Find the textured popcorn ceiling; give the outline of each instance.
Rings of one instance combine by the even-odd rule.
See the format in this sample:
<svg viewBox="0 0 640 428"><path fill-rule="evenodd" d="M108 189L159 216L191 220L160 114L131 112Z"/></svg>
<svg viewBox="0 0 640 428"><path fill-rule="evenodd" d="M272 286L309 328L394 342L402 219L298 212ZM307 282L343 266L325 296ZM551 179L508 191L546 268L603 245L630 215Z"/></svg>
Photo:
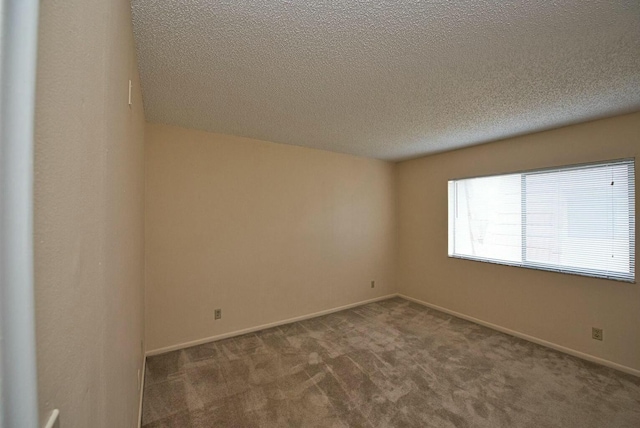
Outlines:
<svg viewBox="0 0 640 428"><path fill-rule="evenodd" d="M396 160L476 144L510 136L640 109L640 2L636 0L407 1L245 0L132 0L134 26L147 120L216 132L385 159Z"/></svg>

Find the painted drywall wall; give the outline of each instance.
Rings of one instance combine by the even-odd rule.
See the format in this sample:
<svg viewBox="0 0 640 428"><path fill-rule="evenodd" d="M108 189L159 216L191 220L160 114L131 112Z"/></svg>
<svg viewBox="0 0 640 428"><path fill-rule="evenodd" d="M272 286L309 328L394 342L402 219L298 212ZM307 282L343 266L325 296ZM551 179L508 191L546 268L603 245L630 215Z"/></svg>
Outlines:
<svg viewBox="0 0 640 428"><path fill-rule="evenodd" d="M146 130L146 218L146 346L149 351L308 314L388 294L394 290L395 232L395 168L391 163L312 149L215 134L165 125L149 124ZM214 321L215 308L222 308L222 319ZM376 280L376 288L369 287L372 280Z"/></svg>
<svg viewBox="0 0 640 428"><path fill-rule="evenodd" d="M37 342L40 418L43 425L53 408L60 408L60 427L137 427L138 401L137 372L142 363L143 314L144 118L132 33L129 1L70 0L62 2L45 1L41 3L37 81L35 183L35 265ZM133 79L133 106L128 106L128 80Z"/></svg>
<svg viewBox="0 0 640 428"><path fill-rule="evenodd" d="M398 290L403 294L488 322L635 369L640 369L640 285L456 259L447 258L447 180L452 179L546 167L639 156L640 146L640 113L636 113L577 125L399 163L398 171ZM600 342L591 338L591 326L604 328L604 341ZM639 198L636 193L636 213Z"/></svg>

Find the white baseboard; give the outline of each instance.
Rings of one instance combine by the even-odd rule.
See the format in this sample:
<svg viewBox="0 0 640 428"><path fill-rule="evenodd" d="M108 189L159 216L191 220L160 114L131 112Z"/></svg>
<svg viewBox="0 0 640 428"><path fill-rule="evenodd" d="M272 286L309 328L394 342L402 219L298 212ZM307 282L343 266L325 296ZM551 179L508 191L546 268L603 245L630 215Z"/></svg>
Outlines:
<svg viewBox="0 0 640 428"><path fill-rule="evenodd" d="M295 322L306 320L312 318L329 314L356 307L375 302L389 299L398 296L397 292L387 295L350 304L309 314L261 325L231 332L182 343L152 350L146 352L146 356L150 356L157 355L202 344L250 333Z"/></svg>
<svg viewBox="0 0 640 428"><path fill-rule="evenodd" d="M143 355L143 360L141 377L140 388L139 402L138 423L138 428L141 428L142 424L142 413L143 397L145 381L146 365L146 355Z"/></svg>
<svg viewBox="0 0 640 428"><path fill-rule="evenodd" d="M569 348L532 336L497 325L457 312L417 299L398 293L399 297L412 301L419 304L451 315L501 332L513 336L559 351L570 355L608 367L636 376L640 377L640 370L639 370L588 354Z"/></svg>

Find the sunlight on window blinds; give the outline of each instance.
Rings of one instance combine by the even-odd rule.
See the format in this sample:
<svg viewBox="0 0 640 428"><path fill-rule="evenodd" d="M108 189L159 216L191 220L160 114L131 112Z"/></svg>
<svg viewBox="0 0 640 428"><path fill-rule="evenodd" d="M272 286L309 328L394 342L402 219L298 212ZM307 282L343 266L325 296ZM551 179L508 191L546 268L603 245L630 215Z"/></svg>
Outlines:
<svg viewBox="0 0 640 428"><path fill-rule="evenodd" d="M512 174L449 181L449 256L456 257L629 281L635 281L635 212L634 160L625 160L596 164L549 169Z"/></svg>

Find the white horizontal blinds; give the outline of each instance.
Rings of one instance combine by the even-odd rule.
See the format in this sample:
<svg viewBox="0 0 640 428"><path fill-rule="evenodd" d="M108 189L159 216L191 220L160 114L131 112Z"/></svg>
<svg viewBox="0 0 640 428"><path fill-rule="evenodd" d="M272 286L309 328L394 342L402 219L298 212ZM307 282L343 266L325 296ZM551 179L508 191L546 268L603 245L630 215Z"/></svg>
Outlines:
<svg viewBox="0 0 640 428"><path fill-rule="evenodd" d="M507 175L453 181L452 194L453 217L449 223L453 228L454 243L452 252L450 247L450 254L462 255L478 258L498 260L513 262L521 262L521 179L519 174Z"/></svg>
<svg viewBox="0 0 640 428"><path fill-rule="evenodd" d="M496 176L449 181L449 255L548 270L552 270L631 281L635 280L635 176L633 159L596 164L559 168Z"/></svg>
<svg viewBox="0 0 640 428"><path fill-rule="evenodd" d="M529 173L524 174L524 216L526 220L524 236L526 258L523 263L550 269L630 280L634 280L634 218L635 198L633 160L611 163Z"/></svg>

